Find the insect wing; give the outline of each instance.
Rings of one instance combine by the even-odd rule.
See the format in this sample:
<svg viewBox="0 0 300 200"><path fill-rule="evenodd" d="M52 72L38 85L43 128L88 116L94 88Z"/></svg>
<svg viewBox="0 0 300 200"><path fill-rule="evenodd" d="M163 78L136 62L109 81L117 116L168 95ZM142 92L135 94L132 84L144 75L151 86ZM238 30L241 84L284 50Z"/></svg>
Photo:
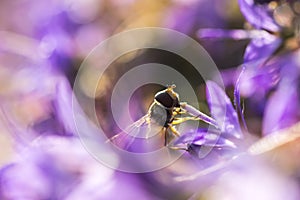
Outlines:
<svg viewBox="0 0 300 200"><path fill-rule="evenodd" d="M137 153L148 152L156 149L162 146L164 141L162 136L164 135L162 134L157 134L163 132L163 127L156 125L153 122L152 124L148 114L146 115L140 119L129 126L123 131L114 136L110 139L111 142L118 147L123 150Z"/></svg>
<svg viewBox="0 0 300 200"><path fill-rule="evenodd" d="M137 137L135 136L138 136L140 131L142 127L147 125L147 115L143 116L143 117L127 127L125 130L117 134L111 138L110 139L111 142L120 148L124 149L125 150L129 148Z"/></svg>

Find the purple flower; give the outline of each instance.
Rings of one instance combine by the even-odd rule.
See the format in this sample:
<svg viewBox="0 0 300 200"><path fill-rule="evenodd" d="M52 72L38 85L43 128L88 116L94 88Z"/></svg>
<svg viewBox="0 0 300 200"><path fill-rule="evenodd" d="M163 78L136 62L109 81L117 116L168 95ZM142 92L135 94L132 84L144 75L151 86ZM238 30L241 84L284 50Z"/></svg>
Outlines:
<svg viewBox="0 0 300 200"><path fill-rule="evenodd" d="M296 123L300 118L300 113L299 100L300 102L299 93L299 81L300 75L299 66L297 63L297 56L298 52L297 53L288 55L283 58L281 58L283 62L279 64L281 64L281 77L280 81L277 86L277 88L270 97L266 105L263 122L263 135L268 134L276 131L280 129L286 128Z"/></svg>
<svg viewBox="0 0 300 200"><path fill-rule="evenodd" d="M267 3L265 4L260 4L258 3L254 0L239 0L240 9L247 21L253 26L257 29L263 29L275 32L279 30L280 29L278 25L274 20L272 17L271 8L270 10Z"/></svg>
<svg viewBox="0 0 300 200"><path fill-rule="evenodd" d="M207 100L211 117L204 115L202 119L213 126L208 127L203 124L186 132L179 130L182 135L177 138L170 131L170 145L166 147L168 155L159 154L158 159L145 159L139 162L126 157L127 153L118 155L101 146L102 137L98 138L99 130L87 123L80 123L80 139L77 135L73 117L73 113L80 119L86 119L83 111L78 107L75 114L72 105L79 106L72 100L72 77L77 69L78 59L82 58L109 33L115 33L134 26L155 21L167 21L167 26L186 33L192 33L200 27L223 27L237 21L227 23L229 10L224 13L223 5L231 5L229 1L216 2L210 0L179 3L179 1L163 2L150 8L154 12L143 16L145 7L149 3L131 1L126 2L117 0L110 1L92 0L50 1L21 1L17 2L2 1L0 8L3 19L0 23L5 31L1 31L1 61L0 76L5 77L1 89L1 117L9 131L17 136L13 143L16 155L11 162L0 168L0 199L54 200L59 199L71 200L88 199L220 199L224 198L249 199L280 199L285 198L299 199L295 181L285 174L270 170L272 166L257 161L261 158L246 155L247 130L239 124L244 120L240 97L247 98L263 116L262 133L268 135L296 123L300 119L299 70L299 44L296 37L297 31L298 7L293 7L295 0L281 5L279 1L259 0L239 0L241 10L252 29L244 30L203 29L198 32L199 37L231 38L235 40L250 40L245 50L243 63L238 70L222 72L228 84L234 83L236 110L223 88L211 81L207 81ZM148 55L148 50L131 54L123 60L111 63L110 68L104 72L110 76L99 83L99 87L109 86L96 100L97 119L107 133L118 128L113 121L109 110L111 97L106 95L129 65L139 63ZM144 153L164 147L164 136L161 131L163 126L150 126L155 136L136 138L139 134L145 134L149 128L145 122L145 126L134 126L133 135L117 138L134 153ZM154 172L135 174L118 172L115 168L122 169L123 164L140 168L150 164L168 160L174 153L183 156L164 168ZM101 148L98 154L114 161L111 169L98 162L90 155L80 140ZM143 113L141 99L147 98L142 87L143 92L139 93L129 108L135 117ZM129 11L142 11L128 15L124 8L120 6L125 4ZM81 98L88 99L92 97L83 91ZM174 150L167 147L177 147L188 152ZM110 69L117 65L123 65L116 71ZM180 64L168 57L165 61ZM266 185L271 185L277 192L269 190ZM182 128L189 128L189 122L184 123ZM263 182L256 181L266 174ZM189 75L190 69L181 71ZM214 48L214 50L220 52L223 48ZM245 112L250 110L246 102ZM150 54L151 60L157 56ZM282 163L285 168L290 164ZM128 117L124 115L123 119L127 121ZM89 86L82 85L83 90ZM291 166L287 174L291 174Z"/></svg>
<svg viewBox="0 0 300 200"><path fill-rule="evenodd" d="M121 198L128 199L134 198L153 199L153 197L145 190L137 177L133 174L125 174L116 172L112 169L106 167L99 163L89 155L80 142L78 138L71 136L67 137L63 136L44 136L35 140L31 145L24 148L20 153L20 158L15 160L13 163L6 166L1 169L0 178L0 194L1 199L29 199L33 200L50 199L83 199L88 197L90 199L107 199L113 197L117 199Z"/></svg>
<svg viewBox="0 0 300 200"><path fill-rule="evenodd" d="M11 82L7 82L8 89L5 95L1 99L1 111L5 122L10 131L11 136L15 137L16 141L23 143L29 143L37 137L41 135L48 135L52 134L59 135L71 135L75 133L75 126L72 117L72 93L70 85L64 76L51 68L47 62L35 63L24 60L18 70L14 69L10 69L9 72L11 73L10 78ZM22 87L18 86L22 82Z"/></svg>
<svg viewBox="0 0 300 200"><path fill-rule="evenodd" d="M241 92L246 91L243 85L248 85L247 89L251 89L249 95L256 93L261 89L261 98L265 98L267 93L272 89L276 89L274 93L267 102L264 115L263 126L263 134L267 134L286 127L290 126L299 120L298 106L299 102L298 94L300 77L299 74L299 63L296 61L299 50L299 39L297 35L297 25L290 23L280 24L280 20L287 20L295 23L299 23L298 19L298 15L293 9L293 2L275 6L273 10L270 10L270 4L264 3L256 3L249 1L239 0L241 10L247 20L256 28L262 30L266 30L271 33L265 40L269 39L268 43L256 38L251 41L245 52L245 62L248 64L244 65L245 71L241 74L240 85ZM250 72L253 76L249 77Z"/></svg>
<svg viewBox="0 0 300 200"><path fill-rule="evenodd" d="M244 63L241 65L242 69L239 78L237 78L235 86L235 102L239 115L243 116L243 111L241 107L240 95L243 97L254 99L257 108L261 107L264 111L263 128L263 135L291 125L300 119L298 104L299 100L298 96L300 76L299 75L299 62L296 60L299 53L299 14L294 6L298 5L294 1L283 3L272 1L239 0L240 9L246 20L252 26L253 30L233 30L229 31L223 30L203 29L198 32L199 37L231 38L237 40L246 39L250 39L250 43L246 46L244 57ZM290 79L293 81L286 81Z"/></svg>
<svg viewBox="0 0 300 200"><path fill-rule="evenodd" d="M166 27L177 30L184 33L189 34L193 33L195 29L202 27L210 27L223 26L227 22L217 14L218 12L217 3L222 6L222 2L208 1L193 1L191 2L177 3L180 5L175 5L169 9L168 14L165 20Z"/></svg>
<svg viewBox="0 0 300 200"><path fill-rule="evenodd" d="M197 129L199 130L189 132L184 134L174 142L174 145L182 147L187 146L187 151L192 154L196 154L196 156L201 157L201 147L208 147L212 149L222 150L227 149L233 149L237 148L237 147L234 141L243 137L243 133L239 124L238 116L230 100L222 89L215 83L211 81L208 81L207 84L208 102L212 116L215 120L218 128L212 127L208 129Z"/></svg>
<svg viewBox="0 0 300 200"><path fill-rule="evenodd" d="M223 90L216 83L209 81L207 83L208 102L212 116L217 122L222 134L226 137L241 139L243 136L239 123L238 115L233 107L231 102L229 98Z"/></svg>
<svg viewBox="0 0 300 200"><path fill-rule="evenodd" d="M217 179L214 184L212 193L209 192L204 195L206 198L208 195L208 199L218 199L222 200L229 199L240 199L249 200L253 199L262 200L278 200L287 198L293 200L299 199L299 190L296 181L292 179L288 178L281 172L264 162L254 157L245 157L245 158L237 160L227 167L226 173L220 174L220 178Z"/></svg>

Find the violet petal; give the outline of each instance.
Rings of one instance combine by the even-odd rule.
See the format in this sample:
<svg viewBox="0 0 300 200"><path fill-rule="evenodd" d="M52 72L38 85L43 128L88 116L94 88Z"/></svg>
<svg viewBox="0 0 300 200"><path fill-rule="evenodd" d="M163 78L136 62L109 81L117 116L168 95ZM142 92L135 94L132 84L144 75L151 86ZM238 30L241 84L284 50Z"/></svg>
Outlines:
<svg viewBox="0 0 300 200"><path fill-rule="evenodd" d="M225 135L230 137L241 138L242 136L241 128L240 127L237 113L234 109L230 100L224 91L215 83L211 81L207 81L207 90L208 96L207 98L211 113L213 117L217 122L222 131L222 135L225 136Z"/></svg>
<svg viewBox="0 0 300 200"><path fill-rule="evenodd" d="M268 11L267 5L256 5L253 0L239 0L240 9L242 13L248 22L256 28L259 29L264 29L275 32L279 31L280 27L277 24L273 19Z"/></svg>
<svg viewBox="0 0 300 200"><path fill-rule="evenodd" d="M216 134L210 133L206 135L205 136L205 141L204 145L206 146L210 146L218 148L236 148L236 145L231 141L223 137Z"/></svg>
<svg viewBox="0 0 300 200"><path fill-rule="evenodd" d="M247 97L252 96L255 92L256 96L256 97L263 96L267 93L266 92L275 87L278 82L280 78L280 68L278 68L277 64L275 65L271 64L273 65L264 66L263 68L258 68L258 70L255 66L251 67L245 67L243 73L241 74L239 79L236 85L236 89L242 96ZM255 62L251 62L247 64L255 65L257 63Z"/></svg>
<svg viewBox="0 0 300 200"><path fill-rule="evenodd" d="M67 134L74 134L76 130L75 125L73 118L72 97L72 92L71 88L66 79L62 78L60 79L59 79L57 84L56 87L56 97L54 103L55 109L56 107L56 112L58 119L63 125Z"/></svg>
<svg viewBox="0 0 300 200"><path fill-rule="evenodd" d="M208 131L203 129L199 129L195 132L190 132L186 133L178 138L174 143L175 145L182 144L187 144L191 143L196 142L199 144L197 145L202 145L204 142L205 141L204 136L207 132Z"/></svg>
<svg viewBox="0 0 300 200"><path fill-rule="evenodd" d="M262 62L263 62L269 58L276 50L280 45L282 41L281 39L269 33L265 32L260 36L253 39L251 41L248 45L245 51L244 58L244 62L248 62L252 60L258 60L262 59L261 63Z"/></svg>
<svg viewBox="0 0 300 200"><path fill-rule="evenodd" d="M295 81L298 75L298 71L297 67L291 64L293 62L289 62L282 70L282 79L279 84L279 86L275 93L271 96L266 106L265 113L263 121L263 134L265 135L270 133L290 126L295 123L299 120L299 97L297 85Z"/></svg>
<svg viewBox="0 0 300 200"><path fill-rule="evenodd" d="M213 28L204 28L199 30L198 30L197 34L198 38L202 39L207 38L222 39L226 39L243 40L256 38L264 33L266 31L258 30L250 30L236 29L228 30Z"/></svg>

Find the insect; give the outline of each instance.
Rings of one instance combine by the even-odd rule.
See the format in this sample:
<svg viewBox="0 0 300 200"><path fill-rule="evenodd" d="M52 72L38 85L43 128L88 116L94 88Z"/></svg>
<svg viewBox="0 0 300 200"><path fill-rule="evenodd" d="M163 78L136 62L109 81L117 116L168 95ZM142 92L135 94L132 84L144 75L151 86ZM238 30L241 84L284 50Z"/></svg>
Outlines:
<svg viewBox="0 0 300 200"><path fill-rule="evenodd" d="M167 86L167 88L155 94L154 99L148 110L147 114L140 119L135 122L131 125L124 131L116 135L108 140L112 142L123 149L128 149L132 148L136 150L136 149L140 148L146 144L151 146L158 146L153 144L152 139L154 142L154 135L162 136L164 138L159 138L159 142L155 141L161 145L168 146L175 149L177 148L169 146L171 140L175 137L179 137L180 135L175 126L189 120L201 120L209 124L213 125L217 127L217 123L213 119L185 102L180 102L179 96L174 90L175 84ZM162 145L161 140L164 140ZM185 116L181 115L185 114Z"/></svg>

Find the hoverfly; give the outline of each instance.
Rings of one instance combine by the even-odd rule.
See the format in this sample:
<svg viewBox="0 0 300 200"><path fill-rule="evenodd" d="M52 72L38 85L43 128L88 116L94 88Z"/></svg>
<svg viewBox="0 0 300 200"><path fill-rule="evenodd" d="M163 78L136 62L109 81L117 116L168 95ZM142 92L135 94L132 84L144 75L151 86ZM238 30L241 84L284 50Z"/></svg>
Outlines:
<svg viewBox="0 0 300 200"><path fill-rule="evenodd" d="M175 126L189 120L201 120L213 126L217 127L215 120L203 113L198 110L185 102L180 102L179 95L174 91L175 85L170 85L165 89L156 93L153 101L148 110L147 114L140 119L135 122L131 125L124 131L116 135L109 139L112 143L123 149L135 149L135 151L146 143L155 146L159 145L160 146L167 146L171 148L176 149L176 147L169 146L171 140L175 137L179 137L180 135ZM152 134L158 135L159 137L158 141L152 142L155 140ZM185 117L180 115L185 114Z"/></svg>

